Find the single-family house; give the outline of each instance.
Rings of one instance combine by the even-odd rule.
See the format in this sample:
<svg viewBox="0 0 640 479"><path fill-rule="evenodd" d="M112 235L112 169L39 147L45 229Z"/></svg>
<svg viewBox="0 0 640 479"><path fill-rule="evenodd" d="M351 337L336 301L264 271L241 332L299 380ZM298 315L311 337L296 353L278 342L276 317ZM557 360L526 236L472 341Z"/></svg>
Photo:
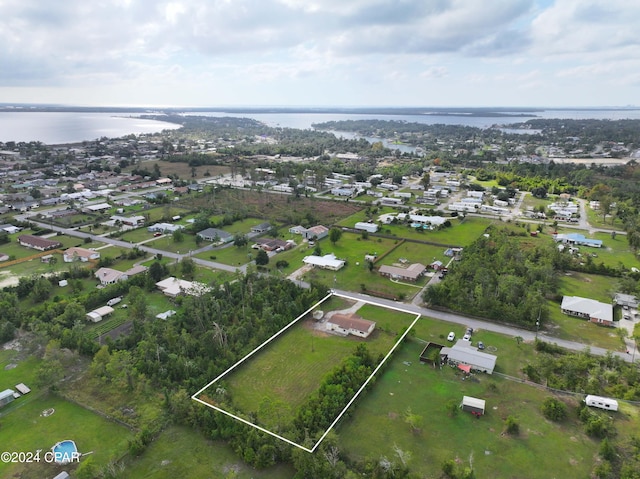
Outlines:
<svg viewBox="0 0 640 479"><path fill-rule="evenodd" d="M18 243L23 246L41 251L45 251L53 249L59 248L63 245L60 242L32 235L20 235L18 238Z"/></svg>
<svg viewBox="0 0 640 479"><path fill-rule="evenodd" d="M262 249L266 251L276 251L281 252L292 248L296 244L290 240L286 241L278 239L262 238L258 238L253 246L254 248L258 248Z"/></svg>
<svg viewBox="0 0 640 479"><path fill-rule="evenodd" d="M233 241L233 235L225 231L215 228L208 228L197 233L197 236L201 237L203 240L218 243L228 243Z"/></svg>
<svg viewBox="0 0 640 479"><path fill-rule="evenodd" d="M63 256L63 260L68 263L76 261L86 262L90 260L96 260L100 258L100 252L94 250L78 247L71 247L64 251Z"/></svg>
<svg viewBox="0 0 640 479"><path fill-rule="evenodd" d="M440 352L442 364L448 362L455 364L463 364L471 366L471 369L480 371L488 374L492 374L495 368L497 356L483 352L472 346L471 341L459 340L451 347L443 347Z"/></svg>
<svg viewBox="0 0 640 479"><path fill-rule="evenodd" d="M383 276L398 280L415 282L420 276L424 274L426 267L425 265L419 263L415 263L405 268L395 266L385 265L380 266L379 273Z"/></svg>
<svg viewBox="0 0 640 479"><path fill-rule="evenodd" d="M255 233L263 233L268 231L271 229L271 225L269 222L265 222L251 228L251 231Z"/></svg>
<svg viewBox="0 0 640 479"><path fill-rule="evenodd" d="M211 288L202 283L183 280L174 277L170 277L156 283L156 287L162 291L164 295L174 298L181 295L199 296L207 292L211 291Z"/></svg>
<svg viewBox="0 0 640 479"><path fill-rule="evenodd" d="M99 204L94 204L85 206L82 208L83 212L90 213L101 213L107 211L113 207L110 204L106 203L97 203Z"/></svg>
<svg viewBox="0 0 640 479"><path fill-rule="evenodd" d="M611 304L603 303L592 299L573 296L564 296L561 305L561 311L565 314L582 318L601 325L614 326L613 317L613 308Z"/></svg>
<svg viewBox="0 0 640 479"><path fill-rule="evenodd" d="M95 272L95 276L104 287L109 284L113 284L120 281L124 281L128 279L128 275L126 273L110 268L104 267L99 269Z"/></svg>
<svg viewBox="0 0 640 479"><path fill-rule="evenodd" d="M578 233L572 233L568 234L558 234L554 235L554 240L563 244L574 245L581 245L598 248L602 247L603 241L595 239L587 238L583 235Z"/></svg>
<svg viewBox="0 0 640 479"><path fill-rule="evenodd" d="M302 234L303 238L310 240L319 240L323 238L328 236L329 232L329 228L322 225L316 225L305 230Z"/></svg>
<svg viewBox="0 0 640 479"><path fill-rule="evenodd" d="M336 332L342 335L353 335L366 338L372 333L377 323L367 320L355 314L345 314L337 313L332 315L330 319L327 320L326 325L327 330Z"/></svg>
<svg viewBox="0 0 640 479"><path fill-rule="evenodd" d="M616 293L613 300L614 304L618 306L630 308L634 308L634 309L638 308L638 301L637 296L620 293Z"/></svg>
<svg viewBox="0 0 640 479"><path fill-rule="evenodd" d="M0 231L3 231L9 234L14 234L22 230L22 228L9 224L2 224L4 225L0 225Z"/></svg>
<svg viewBox="0 0 640 479"><path fill-rule="evenodd" d="M289 233L294 234L298 234L302 235L306 229L306 228L300 225L299 225L289 228Z"/></svg>
<svg viewBox="0 0 640 479"><path fill-rule="evenodd" d="M340 270L345 264L344 260L337 259L333 253L322 256L311 255L303 258L303 263L324 269L336 271Z"/></svg>
<svg viewBox="0 0 640 479"><path fill-rule="evenodd" d="M123 216L115 215L109 218L115 222L113 223L118 223L125 226L135 227L143 225L145 221L145 217L140 215L127 217Z"/></svg>
<svg viewBox="0 0 640 479"><path fill-rule="evenodd" d="M184 226L182 225L167 223L157 223L148 227L147 230L154 233L158 232L161 233L173 233L176 231L184 229Z"/></svg>

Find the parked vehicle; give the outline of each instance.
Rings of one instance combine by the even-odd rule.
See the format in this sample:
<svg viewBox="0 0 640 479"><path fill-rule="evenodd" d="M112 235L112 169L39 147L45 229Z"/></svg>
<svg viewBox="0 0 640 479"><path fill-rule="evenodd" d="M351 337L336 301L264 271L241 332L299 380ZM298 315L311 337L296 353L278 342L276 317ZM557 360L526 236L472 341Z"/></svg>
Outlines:
<svg viewBox="0 0 640 479"><path fill-rule="evenodd" d="M455 337L455 333L453 331L448 334L447 339L449 341L454 341Z"/></svg>

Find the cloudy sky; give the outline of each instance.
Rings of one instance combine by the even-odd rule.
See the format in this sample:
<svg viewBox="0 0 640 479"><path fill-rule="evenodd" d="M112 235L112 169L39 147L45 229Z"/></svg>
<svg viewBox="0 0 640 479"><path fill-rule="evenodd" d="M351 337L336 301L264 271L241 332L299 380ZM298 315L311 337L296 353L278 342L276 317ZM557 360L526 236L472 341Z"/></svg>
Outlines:
<svg viewBox="0 0 640 479"><path fill-rule="evenodd" d="M0 0L0 103L55 103L81 105L157 106L623 106L640 103L640 2L632 0L131 0Z"/></svg>

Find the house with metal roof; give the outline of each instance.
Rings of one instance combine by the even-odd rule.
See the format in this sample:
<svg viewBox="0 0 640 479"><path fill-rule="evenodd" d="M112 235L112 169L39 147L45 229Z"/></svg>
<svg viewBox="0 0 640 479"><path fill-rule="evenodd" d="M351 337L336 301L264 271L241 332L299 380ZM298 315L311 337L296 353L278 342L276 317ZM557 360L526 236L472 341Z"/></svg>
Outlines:
<svg viewBox="0 0 640 479"><path fill-rule="evenodd" d="M602 240L587 238L583 235L578 233L571 233L569 234L558 234L554 235L554 239L556 242L560 242L564 244L574 245L578 245L601 248L603 243Z"/></svg>
<svg viewBox="0 0 640 479"><path fill-rule="evenodd" d="M110 306L103 306L96 309L86 314L86 318L91 321L95 323L100 321L110 314L114 312L114 308Z"/></svg>
<svg viewBox="0 0 640 479"><path fill-rule="evenodd" d="M581 318L597 324L609 326L614 326L613 317L613 308L611 304L600 302L592 299L573 296L564 296L561 305L561 309L564 314Z"/></svg>
<svg viewBox="0 0 640 479"><path fill-rule="evenodd" d="M344 260L337 259L334 254L329 254L322 256L311 255L303 258L303 263L320 268L325 269L336 271L340 270L345 264Z"/></svg>
<svg viewBox="0 0 640 479"><path fill-rule="evenodd" d="M625 306L631 308L638 308L638 300L636 296L627 294L620 293L616 293L613 301L615 305L624 307Z"/></svg>
<svg viewBox="0 0 640 479"><path fill-rule="evenodd" d="M226 243L233 241L233 235L225 231L215 228L208 228L197 233L197 235L206 241Z"/></svg>
<svg viewBox="0 0 640 479"><path fill-rule="evenodd" d="M440 352L442 363L449 362L455 364L465 364L471 366L471 369L480 371L488 374L492 374L495 368L497 356L483 352L472 346L471 341L459 340L451 347L443 347Z"/></svg>
<svg viewBox="0 0 640 479"><path fill-rule="evenodd" d="M3 407L11 402L15 400L15 395L14 391L10 389L6 389L6 390L0 392L0 408Z"/></svg>

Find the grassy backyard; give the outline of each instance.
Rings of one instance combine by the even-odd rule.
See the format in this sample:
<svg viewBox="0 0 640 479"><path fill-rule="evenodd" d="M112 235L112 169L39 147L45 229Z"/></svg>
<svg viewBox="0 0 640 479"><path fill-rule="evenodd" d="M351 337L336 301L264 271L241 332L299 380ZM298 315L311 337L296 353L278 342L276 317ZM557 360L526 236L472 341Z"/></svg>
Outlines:
<svg viewBox="0 0 640 479"><path fill-rule="evenodd" d="M485 375L476 375L464 381L458 371L446 366L442 370L418 363L418 357L423 345L413 340L405 343L373 388L358 403L356 412L339 426L337 431L341 444L349 457L354 460L384 457L397 461L395 447L410 453L409 467L421 477L439 477L441 463L451 458L461 465L473 464L476 477L508 478L517 477L537 478L560 477L589 477L599 442L586 436L571 410L578 400L562 398L570 404L569 419L559 424L545 420L540 411L540 404L548 393L523 384ZM460 404L463 394L484 399L487 403L486 415L479 419L461 411L451 418L445 406L451 401ZM509 414L516 417L520 427L520 434L514 437L504 434L504 420ZM638 423L632 421L629 415L621 413L614 420L618 431L629 428L638 431ZM422 418L420 433L413 432L403 418L408 410Z"/></svg>
<svg viewBox="0 0 640 479"><path fill-rule="evenodd" d="M245 464L237 455L230 446L221 441L211 441L207 439L200 433L189 428L178 426L172 426L165 430L146 450L143 455L130 463L126 469L128 476L133 478L172 479L178 477L216 478L231 477L238 479L291 479L295 474L295 470L289 465L281 465L262 470L257 470Z"/></svg>
<svg viewBox="0 0 640 479"><path fill-rule="evenodd" d="M271 428L286 427L296 410L318 387L325 375L340 364L341 360L349 355L358 344L366 344L374 357L388 352L396 341L396 335L402 328L410 325L413 316L371 306L363 306L357 313L365 318L376 321L379 325L368 339L335 336L313 329L313 320L307 319L293 327L253 358L225 378L225 385L235 407L247 412L256 412L260 423ZM289 360L293 357L297 358L295 362ZM325 305L321 307L326 313Z"/></svg>
<svg viewBox="0 0 640 479"><path fill-rule="evenodd" d="M37 396L32 392L33 396L27 396L16 401L24 401L23 405L2 418L2 427L0 431L0 443L4 444L6 450L35 452L42 449L42 454L48 451L59 441L69 439L75 441L80 453L92 452L90 457L97 467L102 467L110 461L123 455L127 450L127 441L133 437L133 433L127 429L92 412L56 396L46 394ZM71 471L77 466L73 464L63 467L43 461L39 463L23 464L13 464L0 462L0 477L20 477L26 479L39 479L43 477L52 477L63 470ZM52 408L54 413L44 418L41 412Z"/></svg>

